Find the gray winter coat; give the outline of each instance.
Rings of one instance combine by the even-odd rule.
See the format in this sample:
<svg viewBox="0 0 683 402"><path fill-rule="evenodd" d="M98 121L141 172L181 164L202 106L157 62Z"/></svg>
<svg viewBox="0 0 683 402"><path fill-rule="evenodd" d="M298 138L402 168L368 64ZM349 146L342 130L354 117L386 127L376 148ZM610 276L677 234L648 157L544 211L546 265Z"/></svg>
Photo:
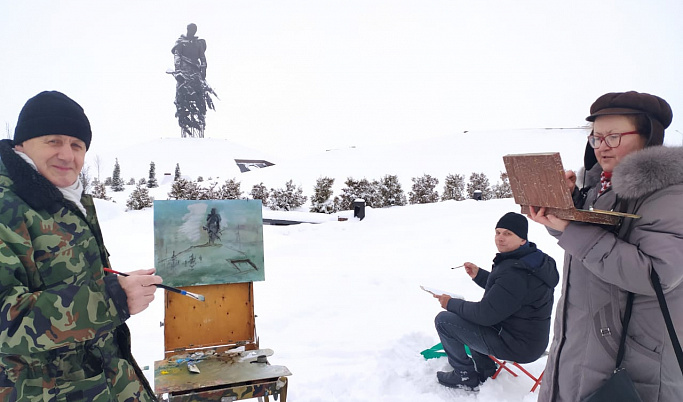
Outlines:
<svg viewBox="0 0 683 402"><path fill-rule="evenodd" d="M679 340L683 332L683 201L683 148L656 146L637 151L625 157L613 172L612 189L597 198L597 190L601 169L597 164L587 173L586 186L590 188L583 208L618 210L639 215L639 219L624 219L619 229L572 221L562 233L554 232L559 244L565 251L562 294L557 306L553 338L538 400L552 402L579 401L599 387L614 371L622 327L621 323L628 290L635 295L623 364L632 378L643 401L683 401L683 378L649 276L651 268L658 272Z"/></svg>

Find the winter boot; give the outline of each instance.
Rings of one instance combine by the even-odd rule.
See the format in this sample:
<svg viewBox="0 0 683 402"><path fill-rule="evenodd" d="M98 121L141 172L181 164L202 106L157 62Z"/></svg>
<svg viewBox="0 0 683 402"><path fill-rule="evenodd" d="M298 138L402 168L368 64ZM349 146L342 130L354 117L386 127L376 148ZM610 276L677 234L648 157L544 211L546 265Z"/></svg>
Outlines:
<svg viewBox="0 0 683 402"><path fill-rule="evenodd" d="M448 387L462 389L466 391L475 392L479 392L479 379L477 374L474 370L470 371L466 370L455 370L448 372L437 372L437 378L439 383Z"/></svg>
<svg viewBox="0 0 683 402"><path fill-rule="evenodd" d="M496 372L499 366L487 355L476 353L473 356L473 360L475 365L475 369L480 383L484 383L487 379L493 376Z"/></svg>
<svg viewBox="0 0 683 402"><path fill-rule="evenodd" d="M480 383L484 383L488 378L490 378L496 373L497 369L495 363L493 368L487 368L481 371L477 371L477 373L478 379Z"/></svg>

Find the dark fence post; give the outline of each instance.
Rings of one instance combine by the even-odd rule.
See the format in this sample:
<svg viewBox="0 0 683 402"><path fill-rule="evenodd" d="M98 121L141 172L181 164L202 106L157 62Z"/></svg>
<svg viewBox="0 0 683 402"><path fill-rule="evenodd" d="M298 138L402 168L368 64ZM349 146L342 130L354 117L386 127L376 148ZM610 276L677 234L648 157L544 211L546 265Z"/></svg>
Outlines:
<svg viewBox="0 0 683 402"><path fill-rule="evenodd" d="M353 203L354 212L353 216L358 218L362 221L365 216L365 201L362 199L355 199Z"/></svg>

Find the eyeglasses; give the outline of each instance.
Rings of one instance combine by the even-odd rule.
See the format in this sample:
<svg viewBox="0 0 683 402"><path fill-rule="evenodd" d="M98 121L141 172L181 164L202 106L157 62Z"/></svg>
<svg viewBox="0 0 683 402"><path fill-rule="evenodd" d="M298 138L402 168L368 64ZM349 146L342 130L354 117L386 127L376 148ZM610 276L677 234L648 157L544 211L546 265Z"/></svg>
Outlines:
<svg viewBox="0 0 683 402"><path fill-rule="evenodd" d="M640 134L636 131L632 131L628 132L618 133L614 133L604 136L604 137L592 135L592 134L588 136L588 142L592 148L596 149L600 147L603 141L604 141L609 148L615 148L620 145L622 136L627 135L636 134Z"/></svg>

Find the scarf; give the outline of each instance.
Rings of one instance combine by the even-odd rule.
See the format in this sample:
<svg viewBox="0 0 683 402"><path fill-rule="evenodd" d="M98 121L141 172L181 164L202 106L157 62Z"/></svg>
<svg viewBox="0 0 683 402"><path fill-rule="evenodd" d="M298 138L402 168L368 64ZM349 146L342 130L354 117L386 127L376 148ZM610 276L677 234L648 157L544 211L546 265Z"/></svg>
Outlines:
<svg viewBox="0 0 683 402"><path fill-rule="evenodd" d="M607 191L611 186L611 182L612 172L607 172L603 171L601 174L600 181L600 185L601 187L598 193L598 195L600 195Z"/></svg>
<svg viewBox="0 0 683 402"><path fill-rule="evenodd" d="M55 187L63 194L64 198L74 203L83 214L84 216L88 216L87 215L86 211L80 200L81 196L83 192L83 188L81 180L77 179L74 184L67 187ZM31 166L37 171L37 167L30 157L22 152L15 150L13 151L18 155Z"/></svg>

